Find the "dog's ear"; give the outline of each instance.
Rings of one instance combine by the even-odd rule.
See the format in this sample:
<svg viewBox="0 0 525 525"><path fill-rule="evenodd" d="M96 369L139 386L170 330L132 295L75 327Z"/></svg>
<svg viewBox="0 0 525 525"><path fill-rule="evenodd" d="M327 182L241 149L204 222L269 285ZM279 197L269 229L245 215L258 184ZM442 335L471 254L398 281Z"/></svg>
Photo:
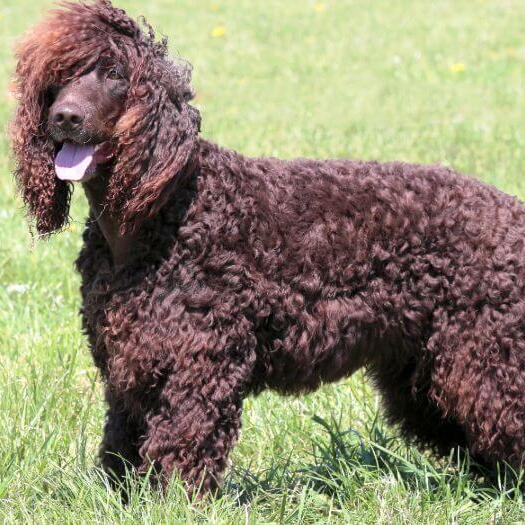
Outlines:
<svg viewBox="0 0 525 525"><path fill-rule="evenodd" d="M118 160L111 178L108 194L108 202L113 211L121 220L121 230L125 232L136 228L142 222L156 215L191 167L197 147L197 138L200 127L200 113L187 102L191 97L188 76L173 67L160 69L153 59L131 75L127 109L117 124L118 148Z"/></svg>
<svg viewBox="0 0 525 525"><path fill-rule="evenodd" d="M18 48L18 63L15 75L15 95L18 101L16 113L10 127L10 131L15 163L14 175L21 194L30 216L34 221L39 234L46 235L62 228L68 220L71 186L67 183L58 179L55 174L54 161L55 148L53 143L47 134L45 125L49 103L47 90L43 80L38 75L38 66L35 62L38 55L32 47L27 44Z"/></svg>

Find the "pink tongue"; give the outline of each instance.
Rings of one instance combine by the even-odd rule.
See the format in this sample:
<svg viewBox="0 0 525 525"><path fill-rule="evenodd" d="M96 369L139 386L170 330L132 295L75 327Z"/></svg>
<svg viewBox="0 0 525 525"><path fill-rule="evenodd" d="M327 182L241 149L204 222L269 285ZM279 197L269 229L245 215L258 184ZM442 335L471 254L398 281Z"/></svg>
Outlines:
<svg viewBox="0 0 525 525"><path fill-rule="evenodd" d="M57 176L60 180L77 181L81 181L85 175L90 174L94 167L93 158L95 147L91 145L80 145L68 142L64 142L62 147L55 157L55 168Z"/></svg>

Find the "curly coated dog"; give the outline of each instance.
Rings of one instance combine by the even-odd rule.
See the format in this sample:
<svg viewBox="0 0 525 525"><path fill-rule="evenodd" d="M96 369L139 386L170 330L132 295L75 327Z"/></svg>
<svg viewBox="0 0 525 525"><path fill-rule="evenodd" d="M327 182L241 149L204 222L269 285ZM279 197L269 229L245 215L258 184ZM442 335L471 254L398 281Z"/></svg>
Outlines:
<svg viewBox="0 0 525 525"><path fill-rule="evenodd" d="M307 392L365 367L382 395L389 420L399 425L404 435L443 452L461 444L490 466L503 460L518 468L525 462L525 206L516 199L444 167L342 160L285 160L245 157L199 137L200 114L191 104L190 67L183 62L168 59L166 41L157 42L149 25L145 30L107 0L65 5L51 14L19 47L16 82L19 104L12 128L17 183L39 233L46 236L66 225L73 182L81 184L91 205L77 266L82 278L83 323L95 362L105 382L108 409L101 452L101 465L119 479L129 467L140 474L151 468L161 485L176 471L191 490L216 490L239 432L243 398L269 388L288 394Z"/></svg>

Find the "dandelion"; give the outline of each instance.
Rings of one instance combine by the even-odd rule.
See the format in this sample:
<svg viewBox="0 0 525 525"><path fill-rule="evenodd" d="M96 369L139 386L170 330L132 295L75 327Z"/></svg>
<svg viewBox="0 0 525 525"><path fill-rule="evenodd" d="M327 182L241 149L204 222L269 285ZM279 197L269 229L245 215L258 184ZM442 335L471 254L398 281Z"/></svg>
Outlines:
<svg viewBox="0 0 525 525"><path fill-rule="evenodd" d="M211 10L215 12L219 11L220 7L218 6L220 5L214 4L211 6Z"/></svg>
<svg viewBox="0 0 525 525"><path fill-rule="evenodd" d="M314 10L319 13L324 12L326 9L326 5L322 3L318 3L314 5Z"/></svg>
<svg viewBox="0 0 525 525"><path fill-rule="evenodd" d="M214 27L212 31L211 32L211 36L215 38L220 38L225 36L226 34L226 30L225 26L221 25L217 25L219 26Z"/></svg>
<svg viewBox="0 0 525 525"><path fill-rule="evenodd" d="M454 63L449 66L449 70L453 73L461 73L465 71L466 67L464 63Z"/></svg>

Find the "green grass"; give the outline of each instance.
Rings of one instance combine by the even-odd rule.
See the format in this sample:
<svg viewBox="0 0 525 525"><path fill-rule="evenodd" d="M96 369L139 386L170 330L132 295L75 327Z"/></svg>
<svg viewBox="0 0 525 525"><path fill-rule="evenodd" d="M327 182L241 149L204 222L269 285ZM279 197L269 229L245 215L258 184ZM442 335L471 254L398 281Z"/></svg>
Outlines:
<svg viewBox="0 0 525 525"><path fill-rule="evenodd" d="M80 329L78 279L73 267L86 205L79 191L74 200L72 228L47 242L31 239L10 173L9 147L4 131L14 106L8 83L14 64L11 45L52 4L47 0L1 0L0 15L0 271L0 521L6 523L344 523L369 524L523 523L525 511L520 493L481 484L456 457L439 460L405 444L381 419L379 402L361 375L300 399L281 398L270 393L247 401L240 443L234 452L222 499L191 505L176 480L164 498L144 485L134 485L130 504L123 506L96 469L94 460L101 432L104 409L100 386ZM335 157L446 163L525 199L525 6L522 0L373 0L326 0L322 5L306 0L227 1L211 0L123 0L118 3L135 15L144 14L159 31L170 36L171 50L193 62L204 136L251 155ZM225 27L224 36L211 36L216 27Z"/></svg>

